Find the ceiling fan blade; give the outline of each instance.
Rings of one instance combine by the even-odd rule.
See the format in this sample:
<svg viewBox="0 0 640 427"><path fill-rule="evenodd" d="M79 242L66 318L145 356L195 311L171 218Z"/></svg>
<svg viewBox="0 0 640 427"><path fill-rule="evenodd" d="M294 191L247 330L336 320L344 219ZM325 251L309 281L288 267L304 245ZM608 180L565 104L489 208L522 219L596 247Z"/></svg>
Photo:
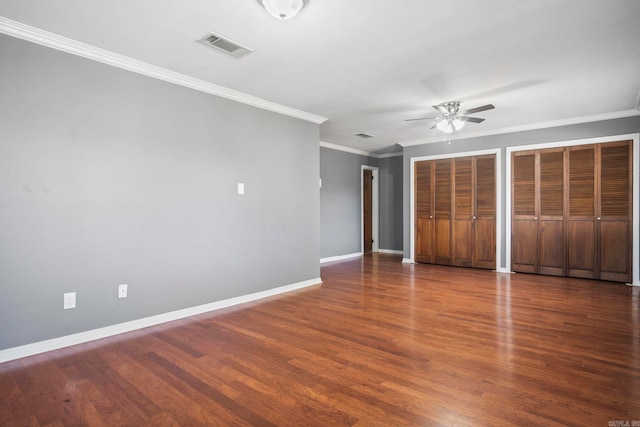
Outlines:
<svg viewBox="0 0 640 427"><path fill-rule="evenodd" d="M475 123L480 123L484 121L485 120L484 118L480 118L467 116L460 116L459 119L463 121Z"/></svg>
<svg viewBox="0 0 640 427"><path fill-rule="evenodd" d="M448 113L448 111L446 107L444 105L440 104L441 105L434 105L433 108L437 110L439 113L443 114L443 115Z"/></svg>
<svg viewBox="0 0 640 427"><path fill-rule="evenodd" d="M495 106L491 104L487 104L487 105L477 107L466 110L461 113L464 114L471 114L483 111L490 110L495 108Z"/></svg>
<svg viewBox="0 0 640 427"><path fill-rule="evenodd" d="M436 120L441 119L438 117L426 117L422 118L406 119L404 120L406 121L411 121L428 120Z"/></svg>

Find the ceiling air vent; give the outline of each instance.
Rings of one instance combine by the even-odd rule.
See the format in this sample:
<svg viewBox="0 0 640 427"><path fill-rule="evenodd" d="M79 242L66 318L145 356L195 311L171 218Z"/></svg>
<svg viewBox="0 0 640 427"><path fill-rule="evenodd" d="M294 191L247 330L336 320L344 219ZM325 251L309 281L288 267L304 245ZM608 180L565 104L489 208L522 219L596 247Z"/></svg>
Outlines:
<svg viewBox="0 0 640 427"><path fill-rule="evenodd" d="M366 139L371 138L373 138L373 136L365 133L358 133L360 134L356 134L355 136Z"/></svg>
<svg viewBox="0 0 640 427"><path fill-rule="evenodd" d="M237 58L243 57L247 54L252 52L252 50L219 35L214 33L210 33L205 36L198 41L221 52L225 53Z"/></svg>

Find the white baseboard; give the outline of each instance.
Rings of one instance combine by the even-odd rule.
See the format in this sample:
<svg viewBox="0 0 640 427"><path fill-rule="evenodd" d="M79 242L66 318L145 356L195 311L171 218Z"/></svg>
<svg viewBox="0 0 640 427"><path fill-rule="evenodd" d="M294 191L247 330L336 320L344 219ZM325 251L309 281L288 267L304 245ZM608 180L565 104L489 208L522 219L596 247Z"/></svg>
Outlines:
<svg viewBox="0 0 640 427"><path fill-rule="evenodd" d="M79 344L124 333L172 321L241 304L311 286L323 283L320 277L309 280L246 295L170 312L79 333L7 349L0 351L0 363Z"/></svg>
<svg viewBox="0 0 640 427"><path fill-rule="evenodd" d="M355 253L349 254L344 255L328 257L319 259L321 264L331 262L345 260L358 257L363 256L363 252L359 252Z"/></svg>
<svg viewBox="0 0 640 427"><path fill-rule="evenodd" d="M379 253L394 254L402 255L403 254L403 250L382 249L381 249L378 250Z"/></svg>

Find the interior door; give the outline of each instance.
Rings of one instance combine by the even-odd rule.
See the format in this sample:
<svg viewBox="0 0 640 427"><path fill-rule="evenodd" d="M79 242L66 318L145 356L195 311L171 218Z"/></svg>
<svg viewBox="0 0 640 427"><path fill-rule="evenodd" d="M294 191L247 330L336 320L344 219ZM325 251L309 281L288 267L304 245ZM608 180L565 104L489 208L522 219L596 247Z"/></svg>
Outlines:
<svg viewBox="0 0 640 427"><path fill-rule="evenodd" d="M372 170L365 169L363 172L363 192L362 190L363 198L363 247L364 253L368 253L372 251L372 245L373 241L372 236L372 181L373 177Z"/></svg>

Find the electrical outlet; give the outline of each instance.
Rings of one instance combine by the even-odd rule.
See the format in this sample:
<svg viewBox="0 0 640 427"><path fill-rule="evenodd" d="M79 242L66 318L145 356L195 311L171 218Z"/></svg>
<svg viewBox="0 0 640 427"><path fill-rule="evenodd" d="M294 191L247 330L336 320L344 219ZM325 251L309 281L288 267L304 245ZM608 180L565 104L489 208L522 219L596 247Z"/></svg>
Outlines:
<svg viewBox="0 0 640 427"><path fill-rule="evenodd" d="M64 299L63 308L66 309L71 309L76 307L76 292L72 292L68 293L64 293Z"/></svg>
<svg viewBox="0 0 640 427"><path fill-rule="evenodd" d="M128 285L126 284L120 284L118 287L118 298L126 298L128 293Z"/></svg>

